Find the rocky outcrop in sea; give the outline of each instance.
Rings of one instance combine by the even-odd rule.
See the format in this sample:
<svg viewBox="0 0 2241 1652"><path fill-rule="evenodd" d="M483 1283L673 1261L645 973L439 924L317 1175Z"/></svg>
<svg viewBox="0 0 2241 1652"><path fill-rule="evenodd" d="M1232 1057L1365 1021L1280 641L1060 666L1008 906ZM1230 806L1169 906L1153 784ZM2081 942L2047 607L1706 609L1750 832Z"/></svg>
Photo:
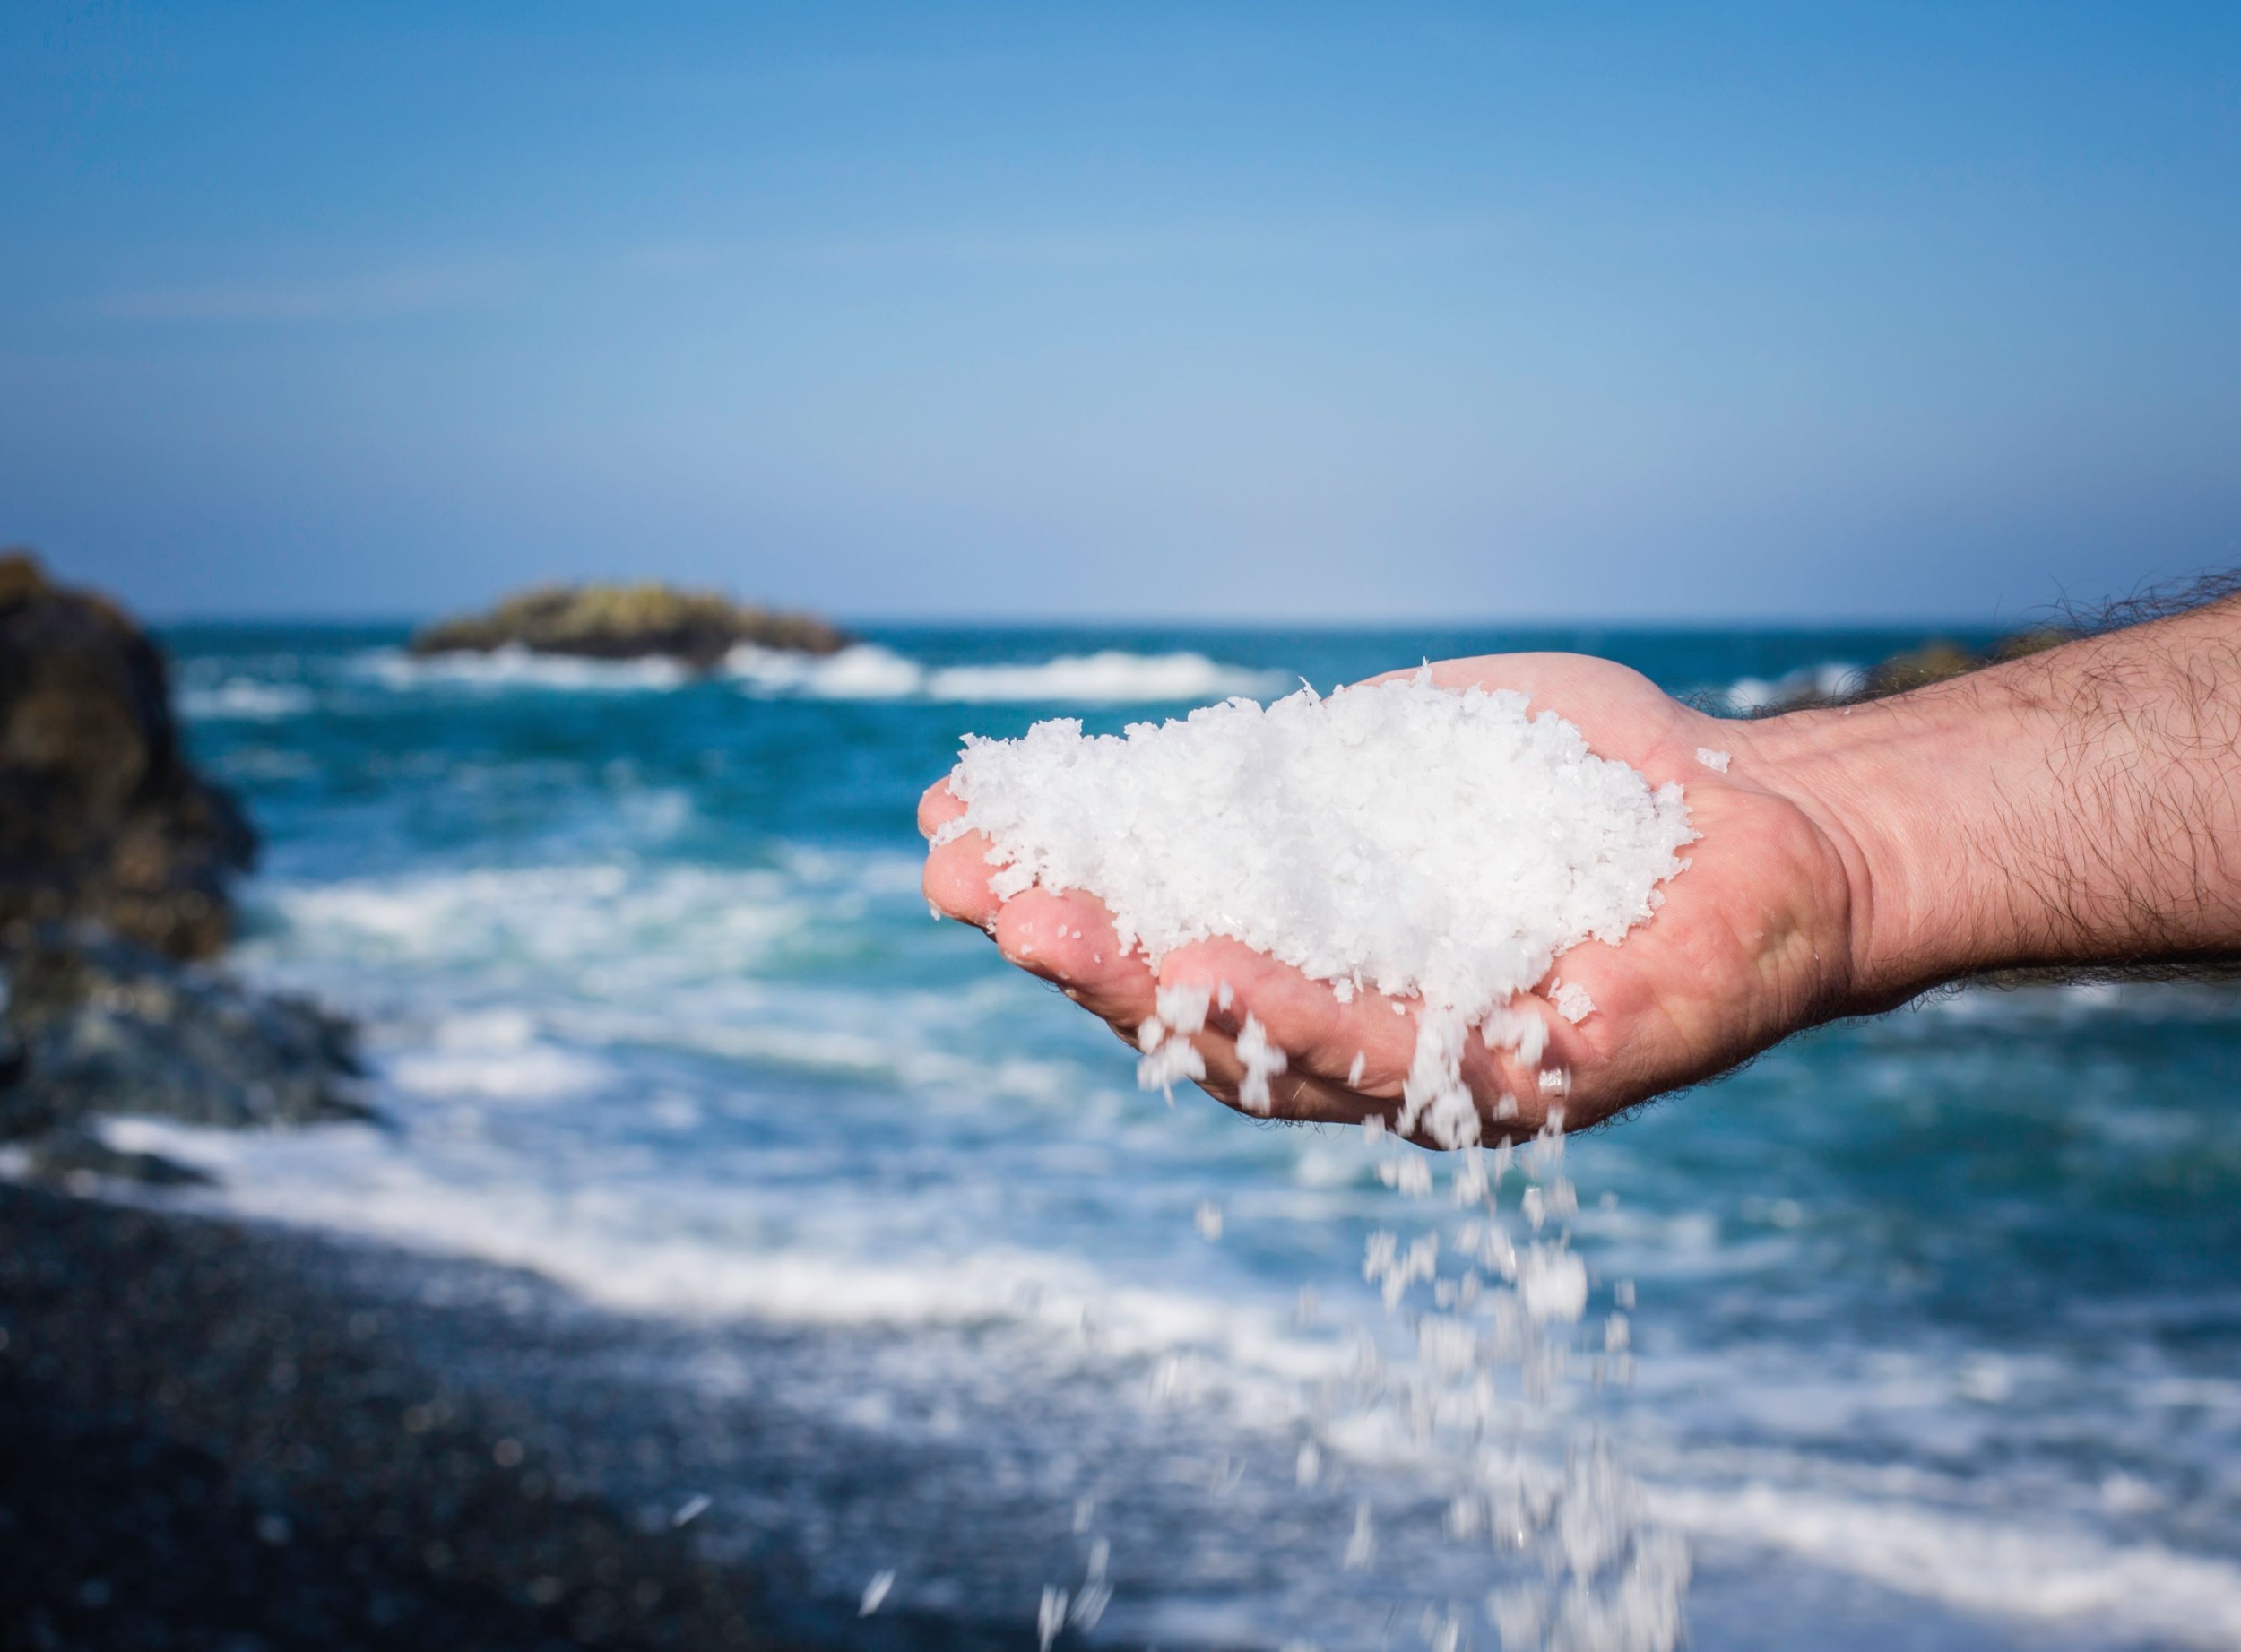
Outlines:
<svg viewBox="0 0 2241 1652"><path fill-rule="evenodd" d="M10 945L43 922L87 918L168 956L201 958L221 951L232 932L227 879L251 865L256 847L253 831L229 796L197 775L184 757L170 706L165 660L154 644L121 610L102 597L56 586L28 552L0 555L0 946Z"/></svg>
<svg viewBox="0 0 2241 1652"><path fill-rule="evenodd" d="M21 1147L33 1173L117 1175L153 1181L188 1180L192 1172L104 1143L98 1120L111 1115L156 1116L209 1127L249 1128L370 1117L353 1092L360 1071L350 1024L304 1000L255 990L210 964L235 931L229 880L252 864L256 839L236 803L188 763L170 705L166 663L160 647L112 601L56 584L27 552L0 556L0 1140Z"/></svg>
<svg viewBox="0 0 2241 1652"><path fill-rule="evenodd" d="M423 629L411 641L411 653L422 656L463 652L488 653L510 646L537 653L601 659L670 658L697 670L709 670L740 644L820 655L836 653L854 639L821 618L739 603L719 592L679 590L656 583L540 586L506 597L489 613L446 619Z"/></svg>

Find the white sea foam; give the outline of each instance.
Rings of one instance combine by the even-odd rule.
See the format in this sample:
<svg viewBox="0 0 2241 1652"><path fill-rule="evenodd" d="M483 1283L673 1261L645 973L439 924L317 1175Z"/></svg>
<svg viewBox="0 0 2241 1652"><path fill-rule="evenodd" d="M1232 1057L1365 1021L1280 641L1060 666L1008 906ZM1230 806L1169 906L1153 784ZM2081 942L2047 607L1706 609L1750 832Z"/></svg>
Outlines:
<svg viewBox="0 0 2241 1652"><path fill-rule="evenodd" d="M1698 1536L1795 1556L1830 1570L1863 1578L1899 1593L2014 1620L2048 1623L2091 1623L2125 1639L2203 1648L2241 1645L2241 1567L2226 1559L2191 1554L2156 1544L2114 1543L2081 1530L2046 1526L1978 1509L1942 1509L1916 1501L1878 1501L1754 1483L1726 1490L1666 1485L1652 1491L1652 1504L1660 1518Z"/></svg>
<svg viewBox="0 0 2241 1652"><path fill-rule="evenodd" d="M714 674L754 696L832 700L921 700L965 704L1034 703L1074 704L1176 703L1231 695L1268 695L1283 689L1284 674L1225 664L1191 650L1150 654L1112 650L1035 662L930 666L878 643L858 643L826 656L741 644L722 659ZM523 688L582 693L664 691L686 687L702 677L679 662L658 658L611 661L541 653L510 644L486 653L461 653L419 659L399 649L373 650L357 662L357 672L398 692L434 689L490 692ZM246 696L234 710L210 699L208 715L257 715ZM264 687L244 680L242 693Z"/></svg>
<svg viewBox="0 0 2241 1652"><path fill-rule="evenodd" d="M459 652L419 658L395 648L371 651L356 662L358 672L394 690L411 691L432 688L487 692L526 688L573 692L667 690L690 681L693 673L680 662L658 656L631 660L601 660L535 652L513 644L485 653Z"/></svg>
<svg viewBox="0 0 2241 1652"><path fill-rule="evenodd" d="M1283 675L1221 664L1195 651L1146 655L1114 650L1034 662L927 667L878 644L861 644L824 658L748 647L734 650L724 665L728 673L757 692L826 698L920 698L956 704L1179 702L1235 694L1267 694L1283 688Z"/></svg>
<svg viewBox="0 0 2241 1652"><path fill-rule="evenodd" d="M1738 714L1750 715L1807 696L1835 699L1855 694L1864 686L1867 675L1862 668L1849 662L1831 662L1800 669L1771 679L1752 677L1739 678L1715 696L1727 710Z"/></svg>
<svg viewBox="0 0 2241 1652"><path fill-rule="evenodd" d="M965 703L1155 703L1196 701L1233 696L1259 696L1281 691L1288 683L1285 674L1223 664L1194 651L1147 655L1110 650L1086 655L1061 656L1039 663L952 666L930 672L926 684L929 698Z"/></svg>
<svg viewBox="0 0 2241 1652"><path fill-rule="evenodd" d="M368 1127L339 1127L312 1136L246 1135L135 1118L106 1121L103 1134L116 1146L165 1155L220 1176L224 1189L198 1197L242 1215L371 1238L408 1250L529 1269L565 1285L584 1301L621 1312L695 1320L895 1329L1014 1323L1076 1342L1086 1312L1095 1312L1101 1359L1126 1363L1190 1348L1200 1356L1199 1388L1214 1378L1265 1410L1267 1427L1288 1424L1307 1403L1302 1383L1335 1377L1349 1355L1331 1336L1302 1336L1286 1314L1194 1292L1119 1283L1086 1258L994 1243L952 1251L931 1249L909 1259L836 1241L847 1224L803 1230L792 1241L774 1242L771 1223L757 1219L753 1189L668 1183L658 1198L618 1166L604 1187L463 1177L501 1149L481 1143L402 1142Z"/></svg>
<svg viewBox="0 0 2241 1652"><path fill-rule="evenodd" d="M237 675L212 683L182 685L174 697L178 714L193 722L240 721L269 722L297 715L310 709L315 703L312 692L300 685L269 682Z"/></svg>
<svg viewBox="0 0 2241 1652"><path fill-rule="evenodd" d="M436 1030L434 1048L400 1055L386 1065L386 1076L398 1088L425 1096L468 1096L511 1102L541 1102L584 1094L613 1082L618 1074L603 1061L543 1040L532 1018L517 1010L497 1010L447 1017Z"/></svg>
<svg viewBox="0 0 2241 1652"><path fill-rule="evenodd" d="M755 692L835 699L885 699L913 697L922 691L927 672L920 664L877 644L856 644L826 656L743 644L734 648L722 663L724 673Z"/></svg>

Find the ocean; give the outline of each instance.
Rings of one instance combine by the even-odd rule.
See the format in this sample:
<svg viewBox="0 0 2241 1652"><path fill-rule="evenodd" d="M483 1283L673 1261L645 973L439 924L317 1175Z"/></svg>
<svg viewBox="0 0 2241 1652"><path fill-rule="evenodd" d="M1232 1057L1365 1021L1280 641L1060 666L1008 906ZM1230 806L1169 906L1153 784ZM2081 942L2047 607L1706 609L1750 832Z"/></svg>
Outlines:
<svg viewBox="0 0 2241 1652"><path fill-rule="evenodd" d="M1919 632L886 628L830 662L759 657L698 679L655 664L408 659L400 628L181 627L166 636L195 760L244 799L266 840L235 966L359 1017L385 1126L233 1137L134 1123L115 1132L218 1170L224 1185L188 1201L394 1246L444 1267L492 1263L550 1283L515 1319L524 1371L565 1384L583 1316L597 1317L605 1377L649 1407L753 1402L794 1444L744 1458L712 1429L704 1473L627 1494L693 1509L714 1540L783 1554L811 1590L846 1601L892 1572L885 1606L1032 1624L1058 1587L1090 1641L1146 1646L1498 1647L1484 1602L1519 1567L1459 1509L1474 1467L1437 1429L1377 1431L1332 1405L1365 1371L1404 1371L1408 1320L1387 1315L1361 1265L1371 1234L1425 1224L1356 1131L1257 1124L1196 1094L1140 1093L1129 1051L969 930L929 920L913 807L968 731L1006 736L1053 714L1106 730L1235 693L1264 696L1452 654L1561 647L1618 658L1676 692L1747 710L1787 678L1828 679L1924 639ZM2241 1647L2241 999L2224 987L2106 985L1956 992L1793 1040L1740 1072L1567 1145L1570 1237L1594 1293L1557 1400L1516 1411L1507 1450L1560 1466L1597 1442L1626 1467L1640 1523L1686 1544L1691 1644L1707 1648ZM1631 1371L1596 1351L1625 1292Z"/></svg>

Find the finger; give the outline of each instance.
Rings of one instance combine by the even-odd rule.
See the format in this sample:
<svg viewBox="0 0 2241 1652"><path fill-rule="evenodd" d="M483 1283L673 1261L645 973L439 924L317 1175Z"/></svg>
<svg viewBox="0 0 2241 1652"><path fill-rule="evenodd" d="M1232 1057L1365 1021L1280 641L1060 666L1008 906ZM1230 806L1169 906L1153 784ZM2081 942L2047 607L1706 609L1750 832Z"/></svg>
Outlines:
<svg viewBox="0 0 2241 1652"><path fill-rule="evenodd" d="M930 839L941 826L965 811L966 805L950 791L947 776L927 787L920 799L917 812L918 826L921 835Z"/></svg>
<svg viewBox="0 0 2241 1652"><path fill-rule="evenodd" d="M921 883L927 899L945 915L988 930L995 921L1002 904L989 885L993 868L988 862L989 841L978 832L965 834L930 851Z"/></svg>
<svg viewBox="0 0 2241 1652"><path fill-rule="evenodd" d="M994 932L999 948L1011 962L1060 986L1072 999L1110 1023L1132 1043L1144 1021L1155 1014L1154 977L1142 954L1121 947L1106 908L1095 897L1080 891L1053 892L1033 887L1003 904Z"/></svg>

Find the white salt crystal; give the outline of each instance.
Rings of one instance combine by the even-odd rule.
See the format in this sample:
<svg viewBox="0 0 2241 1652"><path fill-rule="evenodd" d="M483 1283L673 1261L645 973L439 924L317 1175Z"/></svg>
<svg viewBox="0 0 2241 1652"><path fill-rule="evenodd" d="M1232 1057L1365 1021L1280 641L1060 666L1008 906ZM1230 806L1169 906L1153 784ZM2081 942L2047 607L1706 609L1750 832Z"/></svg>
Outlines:
<svg viewBox="0 0 2241 1652"><path fill-rule="evenodd" d="M1709 769L1724 774L1728 771L1732 755L1726 751L1700 747L1695 753L1698 762Z"/></svg>
<svg viewBox="0 0 2241 1652"><path fill-rule="evenodd" d="M1234 1045L1244 1071L1240 1086L1240 1103L1246 1111L1265 1117L1274 1109L1268 1079L1285 1071L1288 1062L1285 1053L1268 1042L1264 1026L1249 1011Z"/></svg>
<svg viewBox="0 0 2241 1652"><path fill-rule="evenodd" d="M875 1613L887 1597L895 1581L896 1574L892 1570L883 1570L874 1575L865 1587L860 1604L859 1617L868 1617Z"/></svg>
<svg viewBox="0 0 2241 1652"><path fill-rule="evenodd" d="M1346 1079L1346 1085L1349 1089L1359 1090L1366 1067L1366 1053L1357 1050L1350 1064Z"/></svg>
<svg viewBox="0 0 2241 1652"><path fill-rule="evenodd" d="M1209 1241L1219 1241L1224 1230L1224 1216L1220 1207L1209 1200L1198 1203L1194 1215L1194 1225L1200 1237Z"/></svg>
<svg viewBox="0 0 2241 1652"><path fill-rule="evenodd" d="M1527 696L1510 691L1446 693L1423 674L1316 697L1304 690L1265 708L1241 698L1118 736L1085 737L1076 720L1045 721L1015 741L969 736L947 785L965 807L936 841L978 830L990 840L991 890L1006 899L1031 887L1090 892L1107 905L1123 946L1140 950L1155 969L1176 948L1221 934L1320 979L1423 1001L1403 1128L1451 1146L1477 1139L1478 1112L1458 1077L1463 1030L1478 1025L1531 1063L1539 1058L1536 1015L1495 1030L1489 1017L1544 976L1558 954L1590 938L1614 944L1654 912L1657 883L1682 869L1676 852L1693 838L1679 786L1653 787L1629 765L1594 756L1579 731L1552 712L1529 714ZM1201 1076L1188 1040L1172 1037L1146 1055L1139 1075L1149 1088ZM1163 988L1159 1017L1172 1032L1196 1031L1205 1013L1169 996ZM1265 1098L1272 1047L1248 1066L1241 1097Z"/></svg>
<svg viewBox="0 0 2241 1652"><path fill-rule="evenodd" d="M1347 1544L1344 1564L1347 1570L1367 1570L1374 1559L1376 1544L1370 1504L1363 1501L1357 1503L1354 1526Z"/></svg>
<svg viewBox="0 0 2241 1652"><path fill-rule="evenodd" d="M1203 982L1158 987L1155 996L1158 1017L1172 1031L1193 1035L1203 1030L1212 992ZM1224 984L1224 1008L1227 1004L1228 990Z"/></svg>
<svg viewBox="0 0 2241 1652"><path fill-rule="evenodd" d="M1559 982L1553 995L1552 1001L1558 1013L1575 1025L1594 1012L1596 1006L1588 991L1574 982Z"/></svg>
<svg viewBox="0 0 2241 1652"><path fill-rule="evenodd" d="M1482 1036L1488 1048L1510 1050L1527 1066L1536 1065L1545 1050L1546 1025L1534 1010L1511 1005L1494 1008L1487 1013L1481 1026Z"/></svg>
<svg viewBox="0 0 2241 1652"><path fill-rule="evenodd" d="M1207 1073L1203 1057L1188 1038L1180 1035L1164 1038L1143 1056L1137 1066L1139 1088L1170 1091L1178 1081L1203 1079Z"/></svg>
<svg viewBox="0 0 2241 1652"><path fill-rule="evenodd" d="M1577 1253L1536 1242L1528 1248L1520 1263L1516 1288L1520 1303L1530 1317L1538 1321L1578 1322L1585 1310L1588 1291L1585 1265Z"/></svg>

